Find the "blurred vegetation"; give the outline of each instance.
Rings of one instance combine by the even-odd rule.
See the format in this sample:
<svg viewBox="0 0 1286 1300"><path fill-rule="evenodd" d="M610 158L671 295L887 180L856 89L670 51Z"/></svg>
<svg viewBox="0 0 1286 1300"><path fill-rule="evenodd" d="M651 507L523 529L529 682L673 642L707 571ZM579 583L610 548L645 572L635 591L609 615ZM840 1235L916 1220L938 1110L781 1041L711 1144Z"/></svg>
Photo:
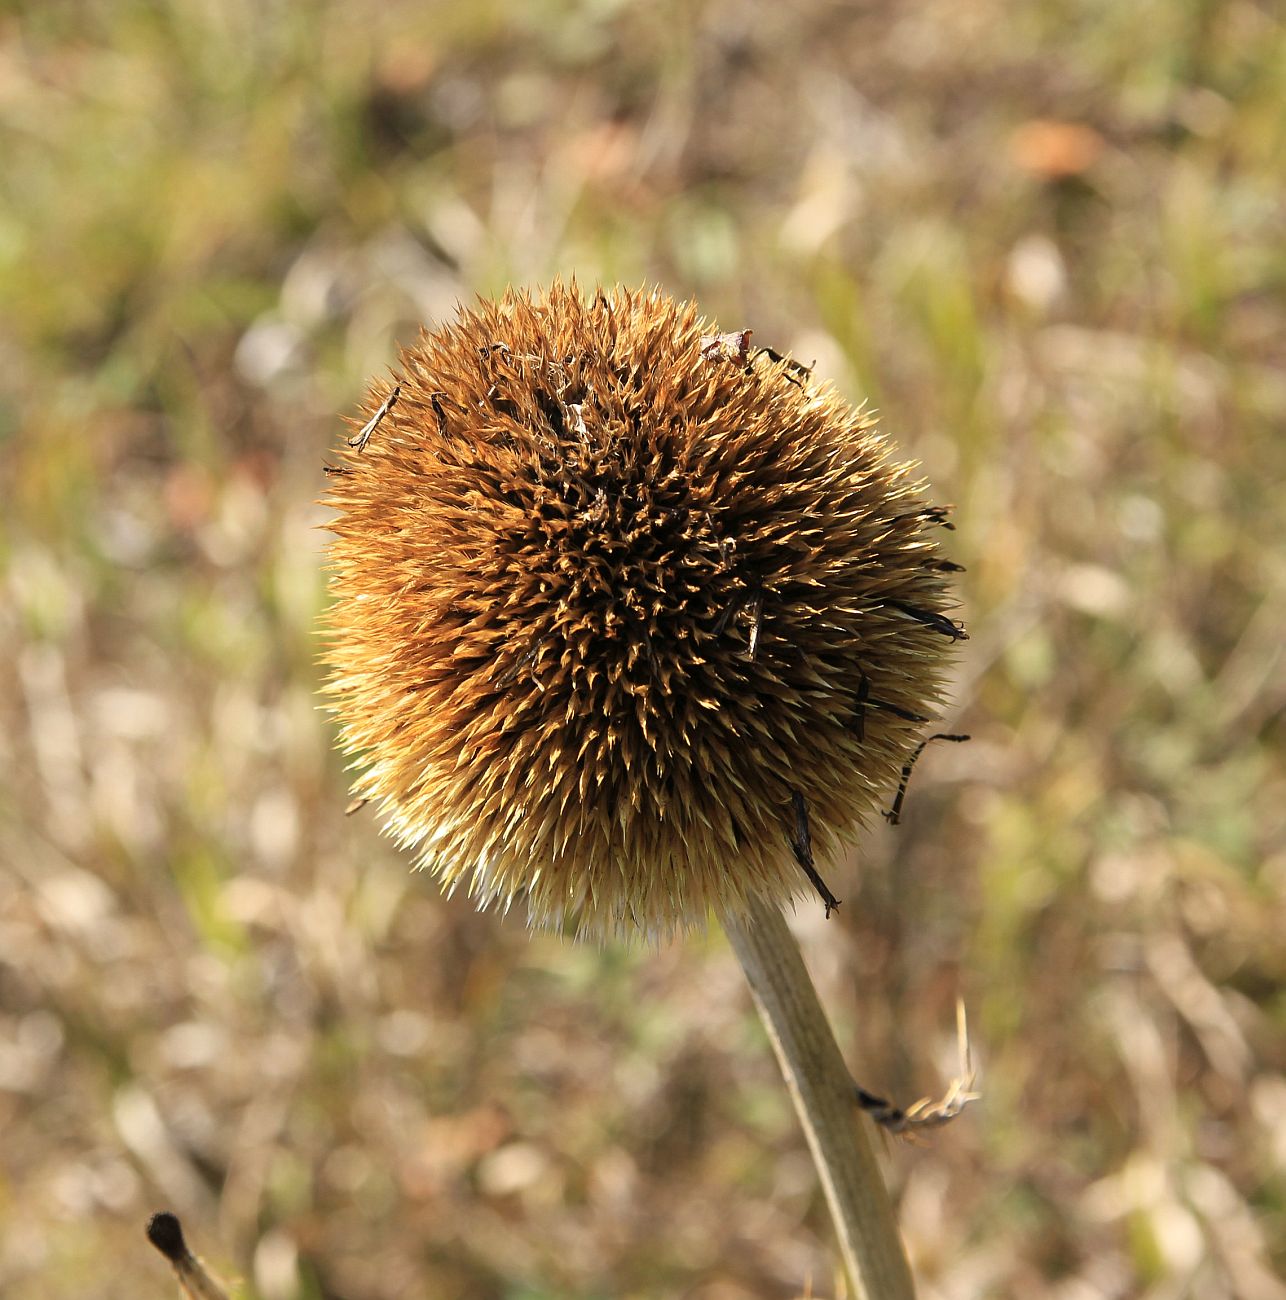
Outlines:
<svg viewBox="0 0 1286 1300"><path fill-rule="evenodd" d="M950 723L976 740L927 753L899 829L872 829L860 858L827 873L846 906L830 924L803 905L798 929L855 1070L866 1085L910 1102L954 1071L954 998L969 1002L986 1100L924 1150L891 1145L886 1161L926 1297L1282 1299L1286 1266L1286 547L1286 41L1280 8L1251 0L975 0L873 5L601 0L349 1L44 0L0 15L0 971L0 1290L8 1298L173 1294L141 1231L151 1209L174 1208L207 1258L263 1299L836 1296L828 1227L810 1164L736 967L718 935L656 951L574 948L438 897L361 815L345 820L346 785L315 702L314 621L324 598L320 464L364 387L419 326L513 280L656 281L869 399L957 512L953 545L971 631Z"/></svg>

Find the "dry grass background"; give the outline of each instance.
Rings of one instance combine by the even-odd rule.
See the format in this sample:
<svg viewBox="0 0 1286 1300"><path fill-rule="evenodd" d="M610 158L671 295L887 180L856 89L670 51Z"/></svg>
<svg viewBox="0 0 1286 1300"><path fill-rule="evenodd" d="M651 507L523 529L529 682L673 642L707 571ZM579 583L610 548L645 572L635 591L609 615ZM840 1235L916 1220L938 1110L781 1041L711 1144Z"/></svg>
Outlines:
<svg viewBox="0 0 1286 1300"><path fill-rule="evenodd" d="M797 926L850 1058L866 1086L911 1101L953 1072L955 996L969 1002L986 1100L924 1150L890 1146L886 1162L927 1298L1280 1300L1286 1293L1286 667L1286 240L1286 43L1279 9L1249 0L1064 0L876 5L520 0L165 4L46 0L0 16L0 664L0 1291L8 1298L171 1295L170 1279L141 1236L150 1209L179 1211L198 1249L260 1297L695 1298L835 1296L829 1230L808 1159L734 962L719 936L653 951L568 946L439 898L346 803L345 782L315 700L322 456L395 345L475 293L576 271L584 282L654 280L868 397L959 513L952 541L972 633L949 721L976 739L926 755L902 825L828 873L846 907L828 924L804 906Z"/></svg>

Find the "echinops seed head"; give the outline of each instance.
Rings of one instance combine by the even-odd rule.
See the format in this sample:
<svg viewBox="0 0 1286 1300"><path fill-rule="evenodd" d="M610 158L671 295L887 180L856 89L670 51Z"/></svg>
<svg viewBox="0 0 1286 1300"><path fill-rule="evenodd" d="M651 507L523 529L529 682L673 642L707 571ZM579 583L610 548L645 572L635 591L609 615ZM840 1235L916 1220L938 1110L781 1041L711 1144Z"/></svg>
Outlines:
<svg viewBox="0 0 1286 1300"><path fill-rule="evenodd" d="M450 889L463 883L482 906L521 904L533 924L598 936L626 932L657 936L704 923L710 910L737 912L753 896L781 902L811 887L791 847L801 795L819 857L856 832L890 789L936 704L953 639L947 572L935 535L942 514L925 504L910 465L896 461L870 421L796 364L750 346L748 332L718 335L695 309L651 290L583 298L573 284L536 296L515 292L478 304L401 354L397 384L373 387L359 433L341 453L326 500L334 511L327 649L329 701L357 775L353 793L378 802L392 832Z"/></svg>

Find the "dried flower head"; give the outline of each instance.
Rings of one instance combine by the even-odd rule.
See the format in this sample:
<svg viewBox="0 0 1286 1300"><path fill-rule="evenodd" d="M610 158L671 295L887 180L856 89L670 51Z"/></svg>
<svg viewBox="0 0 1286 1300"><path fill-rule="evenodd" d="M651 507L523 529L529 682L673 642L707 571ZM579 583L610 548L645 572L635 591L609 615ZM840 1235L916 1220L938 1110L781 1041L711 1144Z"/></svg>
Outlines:
<svg viewBox="0 0 1286 1300"><path fill-rule="evenodd" d="M749 331L717 335L695 310L654 292L599 294L592 302L558 283L540 298L513 292L465 313L402 354L398 383L371 391L361 428L330 472L333 528L328 688L344 746L360 770L353 793L379 802L393 833L452 889L463 881L481 904L523 902L532 921L597 935L632 929L654 934L704 922L709 908L737 910L752 895L780 902L810 885L802 867L808 834L822 853L859 828L897 777L935 703L950 643L963 633L948 618L947 570L934 535L943 514L925 505L909 465L896 462L870 422L795 363L749 345Z"/></svg>

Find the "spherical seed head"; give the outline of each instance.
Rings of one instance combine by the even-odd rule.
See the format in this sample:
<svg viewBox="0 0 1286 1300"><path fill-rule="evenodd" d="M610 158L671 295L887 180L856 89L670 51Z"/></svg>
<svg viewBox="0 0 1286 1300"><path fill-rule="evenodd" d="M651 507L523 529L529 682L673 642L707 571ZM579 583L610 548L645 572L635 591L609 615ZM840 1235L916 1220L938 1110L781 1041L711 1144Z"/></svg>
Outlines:
<svg viewBox="0 0 1286 1300"><path fill-rule="evenodd" d="M514 293L478 305L402 354L398 384L374 387L360 431L333 469L327 503L334 508L327 692L358 775L353 793L379 802L393 833L451 889L463 883L482 905L523 903L532 922L597 936L626 931L656 935L703 923L711 908L738 911L752 895L780 901L812 888L792 848L802 794L818 860L867 819L894 782L936 700L955 629L934 524L909 465L896 462L868 419L799 367L749 347L748 333L717 335L695 310L652 291L586 298L557 283L543 297Z"/></svg>

